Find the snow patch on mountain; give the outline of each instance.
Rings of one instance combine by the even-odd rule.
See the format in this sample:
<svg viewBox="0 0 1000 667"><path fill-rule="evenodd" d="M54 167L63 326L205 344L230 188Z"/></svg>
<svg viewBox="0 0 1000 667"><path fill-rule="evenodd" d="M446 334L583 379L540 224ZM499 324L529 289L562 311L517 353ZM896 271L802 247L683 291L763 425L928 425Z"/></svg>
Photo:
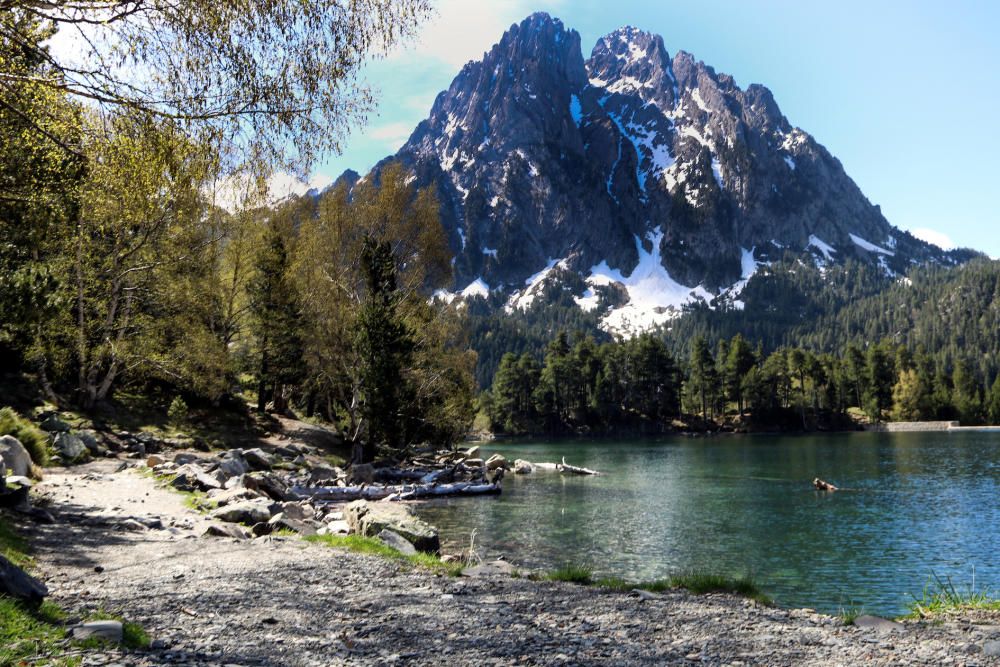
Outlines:
<svg viewBox="0 0 1000 667"><path fill-rule="evenodd" d="M821 252L827 261L834 261L833 254L836 253L836 249L831 246L815 235L810 235L808 242L807 247L815 247Z"/></svg>
<svg viewBox="0 0 1000 667"><path fill-rule="evenodd" d="M684 305L700 300L707 302L712 300L712 295L702 287L690 287L680 284L671 277L662 264L660 245L664 236L662 228L658 227L646 235L646 240L652 244L652 251L644 249L642 238L634 237L640 260L634 270L626 277L617 269L612 269L605 260L591 268L590 274L586 281L591 288L618 282L625 288L630 300L623 306L611 309L601 320L601 327L610 332L627 336L634 335L653 328L679 316ZM589 310L597 305L592 288L576 301L583 308Z"/></svg>
<svg viewBox="0 0 1000 667"><path fill-rule="evenodd" d="M575 94L571 95L569 110L570 108L570 114L578 128L581 126L583 117L582 110L582 106L579 97Z"/></svg>
<svg viewBox="0 0 1000 667"><path fill-rule="evenodd" d="M867 251L879 253L884 255L893 256L895 253L872 243L850 232L849 236L856 245Z"/></svg>
<svg viewBox="0 0 1000 667"><path fill-rule="evenodd" d="M461 291L461 295L466 298L474 296L479 296L485 298L489 295L490 289L488 284L480 277L475 280L467 286Z"/></svg>
<svg viewBox="0 0 1000 667"><path fill-rule="evenodd" d="M555 268L569 269L565 259L549 259L545 267L525 280L525 288L512 293L505 308L508 313L512 313L516 309L524 310L531 306L538 294L542 291L545 282Z"/></svg>

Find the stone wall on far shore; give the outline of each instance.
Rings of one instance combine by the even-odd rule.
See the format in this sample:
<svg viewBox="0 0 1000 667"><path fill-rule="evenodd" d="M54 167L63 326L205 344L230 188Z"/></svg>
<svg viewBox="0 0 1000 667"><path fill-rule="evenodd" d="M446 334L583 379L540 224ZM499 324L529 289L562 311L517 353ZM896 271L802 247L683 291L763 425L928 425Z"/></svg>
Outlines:
<svg viewBox="0 0 1000 667"><path fill-rule="evenodd" d="M893 422L870 425L866 426L866 430L880 432L922 432L945 431L961 427L959 421L925 421L923 422Z"/></svg>

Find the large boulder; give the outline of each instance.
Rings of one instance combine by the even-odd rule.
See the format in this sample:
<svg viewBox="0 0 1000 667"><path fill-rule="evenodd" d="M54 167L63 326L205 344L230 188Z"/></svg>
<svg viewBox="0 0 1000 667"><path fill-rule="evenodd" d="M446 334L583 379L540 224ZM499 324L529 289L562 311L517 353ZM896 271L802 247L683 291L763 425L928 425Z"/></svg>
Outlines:
<svg viewBox="0 0 1000 667"><path fill-rule="evenodd" d="M384 529L375 537L386 545L405 555L415 555L417 552L415 547L408 540L392 530Z"/></svg>
<svg viewBox="0 0 1000 667"><path fill-rule="evenodd" d="M508 468L508 463L505 457L499 454L494 454L487 459L485 465L488 470L494 470L500 468Z"/></svg>
<svg viewBox="0 0 1000 667"><path fill-rule="evenodd" d="M228 504L211 512L211 517L229 523L241 523L249 525L266 522L271 518L270 505L269 501L251 500Z"/></svg>
<svg viewBox="0 0 1000 667"><path fill-rule="evenodd" d="M515 474L529 474L534 471L534 467L529 461L521 459L516 459L514 463L513 470Z"/></svg>
<svg viewBox="0 0 1000 667"><path fill-rule="evenodd" d="M48 594L48 590L44 584L26 573L20 568L1 555L0 556L0 593L35 604L41 602Z"/></svg>
<svg viewBox="0 0 1000 667"><path fill-rule="evenodd" d="M440 549L440 538L435 528L414 515L410 507L401 503L381 502L372 503L362 500L351 502L346 508L344 514L352 532L365 536L377 537L383 530L387 529L403 537L417 549L425 552L438 553Z"/></svg>
<svg viewBox="0 0 1000 667"><path fill-rule="evenodd" d="M221 485L217 479L210 475L194 464L186 464L177 469L177 474L171 483L173 487L183 491L207 491L221 488Z"/></svg>
<svg viewBox="0 0 1000 667"><path fill-rule="evenodd" d="M8 475L17 476L28 476L30 472L32 461L28 452L21 442L14 437L9 435L0 436L0 457L6 466Z"/></svg>
<svg viewBox="0 0 1000 667"><path fill-rule="evenodd" d="M244 457L242 450L235 449L224 453L215 471L215 476L220 482L224 482L230 478L243 476L250 471L250 466Z"/></svg>
<svg viewBox="0 0 1000 667"><path fill-rule="evenodd" d="M47 416L38 426L43 430L51 433L58 432L68 432L71 430L71 426L66 422L61 419L54 413Z"/></svg>
<svg viewBox="0 0 1000 667"><path fill-rule="evenodd" d="M256 470L270 470L273 465L279 461L274 455L270 454L259 448L254 448L243 451L243 457L250 467Z"/></svg>
<svg viewBox="0 0 1000 667"><path fill-rule="evenodd" d="M53 438L53 447L62 459L64 463L70 463L76 461L89 452L83 441L77 436L68 432L56 432Z"/></svg>
<svg viewBox="0 0 1000 667"><path fill-rule="evenodd" d="M103 455L107 453L108 449L98 438L96 432L92 430L83 430L76 433L77 436L88 450L95 455Z"/></svg>

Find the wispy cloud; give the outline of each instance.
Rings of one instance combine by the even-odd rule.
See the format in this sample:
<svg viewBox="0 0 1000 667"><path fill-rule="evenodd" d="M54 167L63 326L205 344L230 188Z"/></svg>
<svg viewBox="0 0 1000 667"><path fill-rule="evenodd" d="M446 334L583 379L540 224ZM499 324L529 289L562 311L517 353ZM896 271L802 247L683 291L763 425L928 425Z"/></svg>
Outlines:
<svg viewBox="0 0 1000 667"><path fill-rule="evenodd" d="M333 177L327 174L321 173L313 174L308 181L303 181L288 173L279 172L272 175L268 182L271 199L276 201L292 195L302 195L312 189L321 190L333 182Z"/></svg>
<svg viewBox="0 0 1000 667"><path fill-rule="evenodd" d="M916 238L935 245L945 250L953 249L957 246L952 239L946 234L929 228L915 228L910 231Z"/></svg>
<svg viewBox="0 0 1000 667"><path fill-rule="evenodd" d="M387 150L391 151L397 151L409 137L414 128L414 124L403 122L393 122L374 127L366 133L368 137L382 143Z"/></svg>
<svg viewBox="0 0 1000 667"><path fill-rule="evenodd" d="M488 2L470 2L466 0L441 0L436 4L437 12L422 28L414 44L398 51L389 57L414 57L422 59L433 59L458 69L470 60L478 60L491 45L497 42L510 25L521 20L533 11L544 10L554 10L567 5L565 0L532 1L528 0L492 0Z"/></svg>

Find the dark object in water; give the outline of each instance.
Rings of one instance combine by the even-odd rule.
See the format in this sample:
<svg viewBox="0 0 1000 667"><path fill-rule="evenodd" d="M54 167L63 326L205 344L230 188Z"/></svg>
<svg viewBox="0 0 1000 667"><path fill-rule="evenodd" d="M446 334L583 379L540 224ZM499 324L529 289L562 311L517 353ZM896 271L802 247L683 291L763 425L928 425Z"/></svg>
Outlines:
<svg viewBox="0 0 1000 667"><path fill-rule="evenodd" d="M814 478L813 485L816 490L823 491L836 491L839 489L834 485L819 478Z"/></svg>

